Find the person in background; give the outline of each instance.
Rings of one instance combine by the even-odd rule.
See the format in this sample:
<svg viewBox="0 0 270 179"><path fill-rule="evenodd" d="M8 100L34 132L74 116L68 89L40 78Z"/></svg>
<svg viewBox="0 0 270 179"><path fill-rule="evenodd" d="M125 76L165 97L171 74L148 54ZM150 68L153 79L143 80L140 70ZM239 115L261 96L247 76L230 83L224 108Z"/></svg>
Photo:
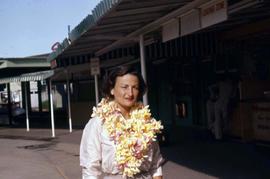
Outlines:
<svg viewBox="0 0 270 179"><path fill-rule="evenodd" d="M80 148L80 164L82 167L82 179L96 179L100 178L109 179L121 179L125 178L144 179L162 179L162 167L163 159L160 153L159 145L156 139L157 134L162 128L161 123L152 118L149 108L138 101L142 97L146 90L146 85L141 75L135 69L130 66L120 66L109 74L103 86L103 95L105 96L97 106L93 108L93 113L83 132Z"/></svg>
<svg viewBox="0 0 270 179"><path fill-rule="evenodd" d="M229 109L233 106L230 106L232 103L233 98L235 98L237 93L237 86L228 76L222 75L221 75L218 82L217 83L210 86L209 87L210 96L207 102L207 110L208 128L213 134L215 138L215 139L220 140L223 138L223 132L228 129L229 124L229 120L230 112L233 110Z"/></svg>

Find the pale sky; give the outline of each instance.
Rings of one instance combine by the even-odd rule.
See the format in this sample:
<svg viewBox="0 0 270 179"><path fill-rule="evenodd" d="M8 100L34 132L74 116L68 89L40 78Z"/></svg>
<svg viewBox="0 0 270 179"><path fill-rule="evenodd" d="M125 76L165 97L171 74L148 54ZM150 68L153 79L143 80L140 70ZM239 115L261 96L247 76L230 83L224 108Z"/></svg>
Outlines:
<svg viewBox="0 0 270 179"><path fill-rule="evenodd" d="M0 57L24 57L47 53L51 53L51 46L56 42L62 42L67 37L69 24L71 26L71 30L81 22L87 15L92 13L93 8L102 0L0 0Z"/></svg>

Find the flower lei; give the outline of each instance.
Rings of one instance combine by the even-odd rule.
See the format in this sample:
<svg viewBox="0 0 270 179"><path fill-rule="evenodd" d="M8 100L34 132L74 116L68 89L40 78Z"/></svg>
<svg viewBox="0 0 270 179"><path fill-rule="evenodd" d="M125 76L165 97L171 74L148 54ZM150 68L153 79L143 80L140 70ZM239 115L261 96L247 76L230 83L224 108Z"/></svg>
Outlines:
<svg viewBox="0 0 270 179"><path fill-rule="evenodd" d="M131 110L129 119L125 119L122 115L115 102L103 98L97 106L93 108L93 113L91 117L98 117L102 119L105 127L108 132L110 137L114 142L116 146L115 159L118 167L124 176L132 177L136 174L140 172L139 168L146 157L151 142L156 140L156 134L160 132L163 127L160 122L151 117L149 106L144 106L140 103L136 103Z"/></svg>

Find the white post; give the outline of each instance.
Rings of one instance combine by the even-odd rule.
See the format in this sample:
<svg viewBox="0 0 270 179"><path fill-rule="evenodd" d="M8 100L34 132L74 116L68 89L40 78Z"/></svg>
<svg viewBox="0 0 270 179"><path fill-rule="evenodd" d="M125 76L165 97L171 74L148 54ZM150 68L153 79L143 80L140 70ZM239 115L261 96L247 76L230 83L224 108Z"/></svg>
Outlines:
<svg viewBox="0 0 270 179"><path fill-rule="evenodd" d="M95 83L95 90L96 102L96 106L99 102L99 98L98 85L98 75L94 75Z"/></svg>
<svg viewBox="0 0 270 179"><path fill-rule="evenodd" d="M71 111L70 96L70 86L68 74L67 72L67 91L68 105L68 110L69 124L69 128L70 134L72 131L72 126Z"/></svg>
<svg viewBox="0 0 270 179"><path fill-rule="evenodd" d="M54 115L53 102L52 87L51 79L49 79L49 83L50 95L50 104L51 116L51 120L52 134L53 139L55 136L55 132L54 119Z"/></svg>
<svg viewBox="0 0 270 179"><path fill-rule="evenodd" d="M26 119L26 130L29 131L30 131L29 124L29 119L28 106L28 102L27 87L27 82L24 82L25 94L25 105Z"/></svg>
<svg viewBox="0 0 270 179"><path fill-rule="evenodd" d="M140 56L141 70L142 76L145 81L146 82L147 82L146 69L145 56L144 43L144 39L143 35L140 35ZM148 96L147 91L143 97L143 101L144 105L148 105Z"/></svg>

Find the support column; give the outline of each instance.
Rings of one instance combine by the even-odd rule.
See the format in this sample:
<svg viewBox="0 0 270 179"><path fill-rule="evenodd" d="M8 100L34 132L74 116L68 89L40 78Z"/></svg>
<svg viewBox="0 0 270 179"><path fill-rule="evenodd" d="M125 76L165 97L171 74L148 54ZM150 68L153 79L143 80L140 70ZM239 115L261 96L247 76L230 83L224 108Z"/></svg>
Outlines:
<svg viewBox="0 0 270 179"><path fill-rule="evenodd" d="M27 90L27 84L25 81L24 86L24 92L25 98L24 96L25 102L25 107L26 121L26 130L29 131L30 131L29 124L29 119L28 104L28 99L27 95L28 97L27 93L28 95Z"/></svg>
<svg viewBox="0 0 270 179"><path fill-rule="evenodd" d="M54 139L55 135L55 130L54 119L54 115L53 102L52 87L51 79L49 79L49 89L50 93L49 91L50 101L50 105L51 119L52 136Z"/></svg>
<svg viewBox="0 0 270 179"><path fill-rule="evenodd" d="M37 90L38 94L38 100L39 112L42 112L42 98L41 94L42 92L42 88L41 81L39 81L37 82L38 88L38 92Z"/></svg>
<svg viewBox="0 0 270 179"><path fill-rule="evenodd" d="M144 40L144 39L143 35L140 35L140 56L141 70L142 76L146 83L147 83L146 67L145 56ZM143 101L144 105L148 105L148 96L147 91L143 97Z"/></svg>
<svg viewBox="0 0 270 179"><path fill-rule="evenodd" d="M98 75L94 75L95 83L95 94L96 102L96 106L99 102L99 98L98 85Z"/></svg>
<svg viewBox="0 0 270 179"><path fill-rule="evenodd" d="M27 93L27 98L28 110L30 113L30 115L32 111L31 96L31 86L29 81L25 82L27 86L27 91L26 89Z"/></svg>
<svg viewBox="0 0 270 179"><path fill-rule="evenodd" d="M71 108L70 93L70 84L69 79L69 75L67 72L67 91L68 105L68 112L69 124L69 128L70 134L72 131L72 123Z"/></svg>
<svg viewBox="0 0 270 179"><path fill-rule="evenodd" d="M12 123L12 107L11 98L10 83L8 83L6 84L7 88L8 102L8 107L7 105L8 108L8 112L9 124L11 127Z"/></svg>

